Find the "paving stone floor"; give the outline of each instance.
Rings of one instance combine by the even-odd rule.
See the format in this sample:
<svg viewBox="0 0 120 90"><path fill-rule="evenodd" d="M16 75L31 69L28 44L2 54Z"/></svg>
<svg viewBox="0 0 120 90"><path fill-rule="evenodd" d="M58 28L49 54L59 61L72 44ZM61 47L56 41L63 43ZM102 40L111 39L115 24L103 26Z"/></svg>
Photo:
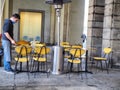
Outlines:
<svg viewBox="0 0 120 90"><path fill-rule="evenodd" d="M92 70L93 74L87 74L87 79L84 73L82 74L83 78L84 79L81 79L81 75L76 74L71 74L71 78L69 80L68 75L64 74L56 75L50 74L50 75L47 79L47 75L42 73L35 73L37 74L31 73L30 72L29 77L28 79L28 74L24 72L25 73L19 73L17 74L15 80L14 78L14 74L9 74L5 72L4 71L3 67L0 67L0 90L120 90L120 69L111 68L113 69L111 69L109 74L108 75L106 71L101 72L103 71L94 72L96 71L93 68Z"/></svg>

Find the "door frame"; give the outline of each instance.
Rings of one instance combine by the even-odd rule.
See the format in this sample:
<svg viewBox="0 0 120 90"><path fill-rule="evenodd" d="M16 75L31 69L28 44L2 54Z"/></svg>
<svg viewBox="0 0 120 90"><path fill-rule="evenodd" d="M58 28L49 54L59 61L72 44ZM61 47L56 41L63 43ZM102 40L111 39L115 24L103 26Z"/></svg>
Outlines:
<svg viewBox="0 0 120 90"><path fill-rule="evenodd" d="M19 15L21 11L22 12L30 12L41 13L42 15L42 21L41 25L42 23L41 28L41 34L40 37L41 35L40 39L41 37L41 42L44 42L44 31L45 19L45 11L44 10L40 10L28 9L19 9ZM18 34L18 38L20 41L20 24L19 22L18 31L19 29Z"/></svg>

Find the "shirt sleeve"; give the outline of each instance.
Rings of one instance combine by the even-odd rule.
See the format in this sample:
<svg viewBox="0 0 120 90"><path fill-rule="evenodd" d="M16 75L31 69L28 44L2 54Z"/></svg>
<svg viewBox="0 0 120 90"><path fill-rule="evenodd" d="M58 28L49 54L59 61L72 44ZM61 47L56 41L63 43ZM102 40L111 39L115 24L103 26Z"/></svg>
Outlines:
<svg viewBox="0 0 120 90"><path fill-rule="evenodd" d="M5 22L3 27L3 31L4 33L9 31L9 22Z"/></svg>

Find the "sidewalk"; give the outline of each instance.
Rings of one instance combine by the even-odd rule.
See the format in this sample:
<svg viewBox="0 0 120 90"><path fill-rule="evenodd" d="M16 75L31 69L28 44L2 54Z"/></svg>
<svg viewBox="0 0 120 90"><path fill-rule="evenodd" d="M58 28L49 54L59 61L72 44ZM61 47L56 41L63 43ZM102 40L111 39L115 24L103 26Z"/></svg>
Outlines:
<svg viewBox="0 0 120 90"><path fill-rule="evenodd" d="M120 70L118 69L114 69L110 70L110 72L108 75L106 71L100 71L95 74L96 73L91 74L87 74L87 79L83 73L83 79L82 81L80 74L78 77L78 74L71 74L71 79L69 80L68 76L65 75L67 74L56 75L50 74L49 78L48 79L46 74L38 73L37 73L35 78L34 75L35 74L30 73L30 77L28 80L28 75L25 73L20 73L16 75L16 79L14 81L14 74L8 74L4 72L3 67L0 67L0 90L120 90Z"/></svg>

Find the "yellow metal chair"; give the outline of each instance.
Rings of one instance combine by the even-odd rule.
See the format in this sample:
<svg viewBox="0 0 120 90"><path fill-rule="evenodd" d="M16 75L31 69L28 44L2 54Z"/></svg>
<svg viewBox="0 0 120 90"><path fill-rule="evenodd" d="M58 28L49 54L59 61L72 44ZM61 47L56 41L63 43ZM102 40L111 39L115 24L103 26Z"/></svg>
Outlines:
<svg viewBox="0 0 120 90"><path fill-rule="evenodd" d="M106 66L107 73L109 73L109 69L107 68L109 68L110 60L110 54L112 51L112 49L110 48L105 48L103 49L103 53L102 57L93 57L93 59L96 63L97 61L96 66L97 67L98 66L98 62L100 62L102 71L103 71L103 64L102 66L103 60L105 62Z"/></svg>
<svg viewBox="0 0 120 90"><path fill-rule="evenodd" d="M29 71L29 67L28 62L29 61L28 54L30 54L32 50L33 49L29 46L21 45L22 46L18 46L15 48L16 54L17 52L17 57L14 58L16 62L15 66L15 70L17 70L17 64L20 63L20 71L22 71L22 63L27 62L27 71Z"/></svg>
<svg viewBox="0 0 120 90"><path fill-rule="evenodd" d="M29 58L28 54L30 54L32 50L33 49L29 46L30 47L22 45L21 46L17 46L15 49L15 50L17 54L17 56L13 59L17 62L15 63L15 67L14 71L15 69L14 78L15 80L15 77L16 73L21 72L27 72L28 76L29 79ZM25 68L26 66L26 71L24 68L23 70L23 65L21 64L26 63ZM18 68L18 64L20 64L19 70Z"/></svg>
<svg viewBox="0 0 120 90"><path fill-rule="evenodd" d="M67 45L63 45L64 49L64 53L65 51L64 56L64 57L66 60L70 58L71 58L71 54L69 53L71 48L75 48L73 49L78 48L82 48L82 45L79 44L75 45L65 44Z"/></svg>
<svg viewBox="0 0 120 90"><path fill-rule="evenodd" d="M80 70L79 71L80 67L82 71L82 65L81 67L82 61L81 63L82 57L81 57L85 52L85 50L81 48L71 48L70 53L72 56L72 57L68 59L67 72L68 74L69 72L69 80L70 78L70 74L73 70L71 69L73 69L73 65L76 64L77 64L77 69L79 70L77 70L79 74ZM82 79L82 75L81 73L81 77Z"/></svg>
<svg viewBox="0 0 120 90"><path fill-rule="evenodd" d="M45 46L41 46L39 47L35 47L34 52L35 55L33 55L33 63L32 72L40 72L47 73L47 78L48 76L48 70L47 59L47 55L50 51L50 48L49 48Z"/></svg>
<svg viewBox="0 0 120 90"><path fill-rule="evenodd" d="M71 56L69 53L70 49L72 48L73 49L80 49L78 48L82 49L82 45L64 45L64 51L67 52L68 52L68 53L67 57L65 54L64 58L70 58Z"/></svg>

